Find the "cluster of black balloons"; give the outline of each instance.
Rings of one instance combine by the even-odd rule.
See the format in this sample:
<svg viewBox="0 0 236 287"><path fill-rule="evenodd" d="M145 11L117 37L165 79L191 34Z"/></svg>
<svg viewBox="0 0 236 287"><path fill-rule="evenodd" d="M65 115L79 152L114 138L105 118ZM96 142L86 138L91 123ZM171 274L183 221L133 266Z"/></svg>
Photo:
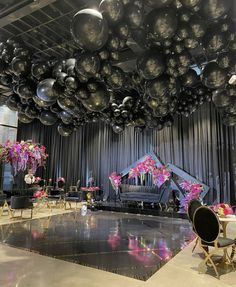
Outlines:
<svg viewBox="0 0 236 287"><path fill-rule="evenodd" d="M12 89L12 96L0 96L0 104L6 104L10 109L19 111L19 121L30 124L36 117L44 125L58 125L58 132L64 136L68 136L76 129L88 122L103 121L111 125L115 133L122 133L126 126L133 126L138 133L146 128L162 129L173 124L175 115L179 114L187 117L206 101L212 100L222 115L224 125L236 125L236 87L230 79L236 74L236 36L233 23L229 15L232 1L217 0L102 0L99 6L99 11L87 8L77 12L72 19L71 28L72 36L78 47L71 59L54 59L49 61L35 62L30 52L23 43L10 39L0 45L0 84ZM132 72L125 72L119 65L119 60L122 56L123 51L128 50L130 39L139 47Z"/></svg>

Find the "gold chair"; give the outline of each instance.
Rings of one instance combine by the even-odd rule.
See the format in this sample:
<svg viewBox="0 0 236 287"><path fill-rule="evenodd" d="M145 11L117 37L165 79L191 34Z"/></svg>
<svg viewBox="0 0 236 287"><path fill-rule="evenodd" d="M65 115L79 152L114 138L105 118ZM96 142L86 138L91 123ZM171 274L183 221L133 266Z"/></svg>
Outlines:
<svg viewBox="0 0 236 287"><path fill-rule="evenodd" d="M218 251L222 250L227 257L222 259L227 260L234 270L234 266L231 257L227 254L227 249L234 246L236 242L236 239L232 239L224 237L220 237L220 224L217 216L213 210L205 206L201 206L196 210L194 214L193 221L194 229L199 238L199 247L201 248L205 255L204 261L199 264L199 272L202 273L202 270L209 265L213 267L216 274L217 278L219 278L219 274L216 265L217 263L213 261L212 257L217 254Z"/></svg>

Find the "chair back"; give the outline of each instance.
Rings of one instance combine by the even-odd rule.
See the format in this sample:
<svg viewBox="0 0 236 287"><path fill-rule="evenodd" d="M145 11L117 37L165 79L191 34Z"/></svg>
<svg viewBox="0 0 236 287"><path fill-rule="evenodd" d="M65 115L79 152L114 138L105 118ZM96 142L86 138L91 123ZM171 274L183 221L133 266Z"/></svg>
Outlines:
<svg viewBox="0 0 236 287"><path fill-rule="evenodd" d="M29 198L25 196L12 196L11 198L11 202L10 204L12 209L20 209L29 208L33 206L33 205Z"/></svg>
<svg viewBox="0 0 236 287"><path fill-rule="evenodd" d="M197 234L203 241L207 243L211 243L215 241L218 237L220 232L220 226L218 218L214 211L208 207L204 206L201 206L196 210L194 214L193 221L194 229Z"/></svg>
<svg viewBox="0 0 236 287"><path fill-rule="evenodd" d="M194 199L190 201L188 205L187 214L190 222L193 223L193 219L195 211L201 206L202 206L201 202L197 199Z"/></svg>

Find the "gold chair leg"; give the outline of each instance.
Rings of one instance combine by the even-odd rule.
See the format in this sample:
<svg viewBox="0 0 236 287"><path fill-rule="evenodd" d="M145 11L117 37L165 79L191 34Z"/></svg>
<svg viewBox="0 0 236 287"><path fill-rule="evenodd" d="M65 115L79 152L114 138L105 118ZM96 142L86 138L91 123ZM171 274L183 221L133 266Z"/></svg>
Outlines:
<svg viewBox="0 0 236 287"><path fill-rule="evenodd" d="M194 248L193 246L192 253L193 253L196 247L199 242L199 238L197 237L195 241Z"/></svg>
<svg viewBox="0 0 236 287"><path fill-rule="evenodd" d="M203 263L205 265L207 265L207 262L210 261L210 262L213 267L217 277L219 279L220 277L214 262L211 257L215 254L215 251L210 253L207 253L202 246L202 250L203 248L205 255L206 253L206 257Z"/></svg>
<svg viewBox="0 0 236 287"><path fill-rule="evenodd" d="M234 245L233 244L232 249L230 257L230 259L232 262L235 254L236 246L236 245Z"/></svg>

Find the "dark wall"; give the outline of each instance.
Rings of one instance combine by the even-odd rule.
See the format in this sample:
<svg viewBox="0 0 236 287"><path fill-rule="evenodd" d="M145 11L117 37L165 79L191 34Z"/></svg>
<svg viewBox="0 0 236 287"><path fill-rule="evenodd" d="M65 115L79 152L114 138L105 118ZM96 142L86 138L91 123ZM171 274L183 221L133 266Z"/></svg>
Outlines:
<svg viewBox="0 0 236 287"><path fill-rule="evenodd" d="M19 124L18 139L31 139L46 146L49 156L46 169L44 172L44 177L51 177L64 176L69 184L75 184L78 179L81 179L82 185L86 184L90 171L92 171L96 179L97 185L102 186L108 195L110 187L108 176L114 171L118 172L132 163L149 151L152 150L158 154L165 163L170 162L180 167L202 181L207 184L212 188L208 197L209 203L215 200L235 203L235 192L236 156L235 148L236 140L235 128L229 128L222 126L220 119L214 108L207 104L189 118L176 118L174 126L170 128L166 128L160 132L153 130L149 130L139 134L135 133L133 128L129 128L121 135L115 134L109 126L103 123L89 124L82 127L67 138L64 138L59 135L55 126L51 127L42 126L38 121L29 125Z"/></svg>

